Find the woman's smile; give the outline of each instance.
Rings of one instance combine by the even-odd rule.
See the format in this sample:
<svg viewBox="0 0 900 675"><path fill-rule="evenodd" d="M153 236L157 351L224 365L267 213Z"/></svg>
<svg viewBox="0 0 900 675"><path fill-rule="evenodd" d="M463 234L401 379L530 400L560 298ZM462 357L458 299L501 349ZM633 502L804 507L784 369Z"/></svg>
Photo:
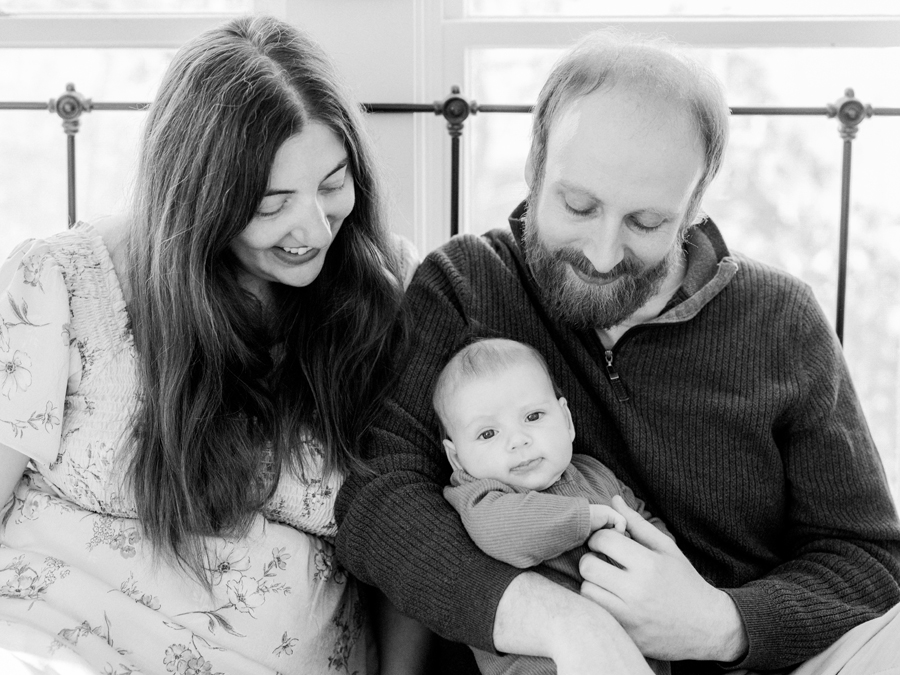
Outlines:
<svg viewBox="0 0 900 675"><path fill-rule="evenodd" d="M319 253L321 249L303 246L301 247L291 248L276 246L270 249L272 253L280 263L291 266L301 265L315 258Z"/></svg>

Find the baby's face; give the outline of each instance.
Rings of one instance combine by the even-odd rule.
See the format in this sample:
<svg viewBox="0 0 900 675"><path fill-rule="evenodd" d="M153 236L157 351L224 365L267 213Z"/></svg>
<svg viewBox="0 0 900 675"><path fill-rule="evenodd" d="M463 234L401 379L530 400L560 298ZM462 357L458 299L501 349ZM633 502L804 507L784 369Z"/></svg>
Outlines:
<svg viewBox="0 0 900 675"><path fill-rule="evenodd" d="M531 490L543 490L557 481L571 461L574 428L565 400L556 397L548 377L539 364L525 361L496 374L463 382L445 399L443 407L449 440L443 441L453 468L461 468L476 478L492 478L507 484Z"/></svg>

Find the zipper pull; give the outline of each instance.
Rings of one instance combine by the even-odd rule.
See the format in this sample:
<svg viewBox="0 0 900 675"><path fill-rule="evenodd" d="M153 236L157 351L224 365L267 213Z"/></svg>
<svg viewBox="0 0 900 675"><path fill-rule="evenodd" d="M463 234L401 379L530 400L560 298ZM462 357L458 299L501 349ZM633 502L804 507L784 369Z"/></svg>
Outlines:
<svg viewBox="0 0 900 675"><path fill-rule="evenodd" d="M629 400L629 395L618 373L615 369L613 363L613 354L612 350L605 350L606 371L609 380L617 399L621 402L625 402Z"/></svg>

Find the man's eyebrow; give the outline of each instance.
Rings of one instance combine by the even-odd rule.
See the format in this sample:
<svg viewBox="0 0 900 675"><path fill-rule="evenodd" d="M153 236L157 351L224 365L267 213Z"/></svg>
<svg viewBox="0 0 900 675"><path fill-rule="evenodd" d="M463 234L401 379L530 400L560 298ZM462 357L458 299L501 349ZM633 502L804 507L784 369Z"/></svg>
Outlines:
<svg viewBox="0 0 900 675"><path fill-rule="evenodd" d="M558 187L568 191L578 193L578 194L589 198L599 203L603 202L587 188L564 179L557 182Z"/></svg>
<svg viewBox="0 0 900 675"><path fill-rule="evenodd" d="M330 172L323 177L322 181L324 181L331 177L347 166L349 162L349 158L346 157L338 163ZM284 194L294 194L297 190L281 189L269 189L265 192L264 197L274 196Z"/></svg>

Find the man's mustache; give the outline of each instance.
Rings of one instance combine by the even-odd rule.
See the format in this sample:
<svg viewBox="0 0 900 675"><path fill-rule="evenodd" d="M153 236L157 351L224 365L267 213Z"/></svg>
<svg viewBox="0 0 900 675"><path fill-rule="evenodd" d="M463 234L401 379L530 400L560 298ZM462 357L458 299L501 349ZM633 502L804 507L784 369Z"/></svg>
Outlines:
<svg viewBox="0 0 900 675"><path fill-rule="evenodd" d="M553 251L553 256L558 260L568 264L586 276L601 281L610 281L625 275L638 275L641 271L641 266L635 257L627 255L609 271L605 272L598 271L584 254L575 249L564 247Z"/></svg>

